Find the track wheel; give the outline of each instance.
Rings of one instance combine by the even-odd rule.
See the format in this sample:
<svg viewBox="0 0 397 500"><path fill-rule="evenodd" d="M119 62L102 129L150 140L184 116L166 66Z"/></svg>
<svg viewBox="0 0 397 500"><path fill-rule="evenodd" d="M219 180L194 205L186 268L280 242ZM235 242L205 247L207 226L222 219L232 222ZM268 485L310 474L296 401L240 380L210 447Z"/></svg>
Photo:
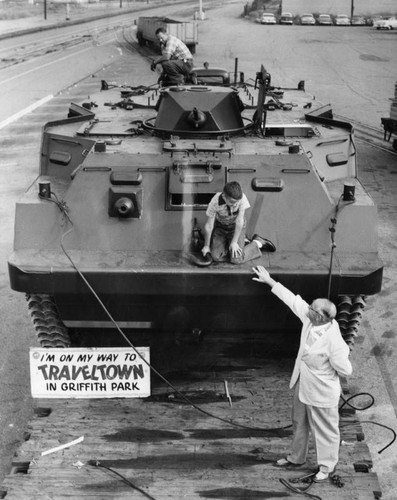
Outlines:
<svg viewBox="0 0 397 500"><path fill-rule="evenodd" d="M28 307L37 336L41 347L48 348L65 348L70 346L71 342L68 329L63 323L59 315L54 299L50 295L28 294L26 296Z"/></svg>
<svg viewBox="0 0 397 500"><path fill-rule="evenodd" d="M336 321L337 319L343 338L351 350L356 338L357 338L364 308L366 304L366 297L361 295L355 296L340 295L338 299L337 311Z"/></svg>

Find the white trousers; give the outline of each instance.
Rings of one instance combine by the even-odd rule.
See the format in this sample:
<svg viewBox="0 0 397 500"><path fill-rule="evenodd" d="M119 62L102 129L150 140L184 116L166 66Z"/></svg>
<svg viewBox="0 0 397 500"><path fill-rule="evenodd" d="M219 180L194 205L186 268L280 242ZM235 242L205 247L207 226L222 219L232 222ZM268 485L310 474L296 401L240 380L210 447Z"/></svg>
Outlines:
<svg viewBox="0 0 397 500"><path fill-rule="evenodd" d="M338 407L330 408L323 408L306 405L299 400L299 379L295 386L292 412L293 434L293 439L291 447L291 453L286 458L293 463L302 464L306 461L308 450L310 431L314 440L318 464L320 471L329 473L333 472L338 462L340 440Z"/></svg>

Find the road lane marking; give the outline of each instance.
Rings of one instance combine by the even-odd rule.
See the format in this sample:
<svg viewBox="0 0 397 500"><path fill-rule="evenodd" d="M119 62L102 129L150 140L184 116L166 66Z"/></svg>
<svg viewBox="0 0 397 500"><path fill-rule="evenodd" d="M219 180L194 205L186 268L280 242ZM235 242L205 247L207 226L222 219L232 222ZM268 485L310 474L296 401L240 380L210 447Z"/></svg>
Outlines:
<svg viewBox="0 0 397 500"><path fill-rule="evenodd" d="M0 129L4 128L5 127L11 123L15 121L39 107L49 101L55 97L51 94L32 104L26 108L18 112L6 119L1 122L0 123Z"/></svg>

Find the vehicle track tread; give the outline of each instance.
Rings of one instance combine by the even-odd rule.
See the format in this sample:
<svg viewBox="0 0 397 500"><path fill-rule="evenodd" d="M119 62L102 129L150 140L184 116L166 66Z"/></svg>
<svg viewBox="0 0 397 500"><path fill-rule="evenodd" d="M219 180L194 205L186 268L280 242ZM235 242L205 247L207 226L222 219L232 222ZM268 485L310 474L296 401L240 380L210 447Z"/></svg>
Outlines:
<svg viewBox="0 0 397 500"><path fill-rule="evenodd" d="M31 294L27 294L26 297L28 303L28 307L35 330L41 347L50 348L66 348L71 346L71 341L68 329L63 323L59 315L54 299L50 295Z"/></svg>
<svg viewBox="0 0 397 500"><path fill-rule="evenodd" d="M336 320L338 322L342 336L350 349L352 349L358 334L364 308L366 304L366 297L362 295L350 296L346 295L342 295L338 297L337 313Z"/></svg>

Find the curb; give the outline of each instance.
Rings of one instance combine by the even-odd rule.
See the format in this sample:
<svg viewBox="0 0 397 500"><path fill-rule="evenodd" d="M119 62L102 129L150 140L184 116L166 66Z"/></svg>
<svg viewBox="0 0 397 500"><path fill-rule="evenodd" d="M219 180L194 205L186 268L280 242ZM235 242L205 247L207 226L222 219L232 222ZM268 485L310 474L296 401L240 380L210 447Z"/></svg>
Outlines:
<svg viewBox="0 0 397 500"><path fill-rule="evenodd" d="M81 24L105 18L114 17L122 15L129 14L134 12L139 9L133 9L128 11L118 12L106 13L79 19L74 20L64 21L53 23L49 25L43 26L37 26L16 31L7 33L0 34L0 40L21 36L37 32L46 31L51 29L55 29L69 26ZM143 8L138 10L144 10Z"/></svg>
<svg viewBox="0 0 397 500"><path fill-rule="evenodd" d="M137 11L142 12L157 8L163 5L172 6L180 4L195 4L194 0L188 1L167 1L163 4L161 0L159 0L149 6L134 6L134 8L117 12L105 13L73 20L67 20L50 24L52 25L42 26L35 26L17 31L0 34L0 40L21 36L33 33L75 25L81 24L105 18L114 17L133 13Z"/></svg>

